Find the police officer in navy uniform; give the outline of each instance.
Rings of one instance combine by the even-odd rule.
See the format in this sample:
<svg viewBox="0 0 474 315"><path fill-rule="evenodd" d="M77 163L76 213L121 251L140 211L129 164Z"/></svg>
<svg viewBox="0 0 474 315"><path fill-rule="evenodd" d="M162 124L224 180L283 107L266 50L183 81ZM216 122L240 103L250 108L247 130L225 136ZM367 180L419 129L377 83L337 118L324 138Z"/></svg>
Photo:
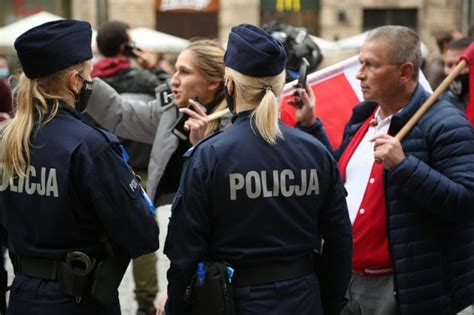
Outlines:
<svg viewBox="0 0 474 315"><path fill-rule="evenodd" d="M319 141L300 131L281 124L278 118L277 97L281 94L285 80L285 51L282 45L258 27L244 24L232 28L225 57L227 101L236 113L232 127L221 133L208 137L185 153L188 158L173 205L165 251L171 262L168 274L168 299L165 310L168 315L185 314L191 311L183 302L186 286L190 283L199 261L225 261L236 270L232 281L236 314L323 314L338 314L344 305L344 296L351 274L352 234L342 185L335 160ZM313 256L317 250L315 266L318 272L314 273Z"/></svg>
<svg viewBox="0 0 474 315"><path fill-rule="evenodd" d="M124 160L125 156L116 137L102 130L94 128L81 118L80 111L87 101L91 88L91 26L85 21L61 20L43 24L24 33L14 43L24 71L19 80L15 93L17 110L15 116L2 131L2 179L0 186L1 225L7 231L8 247L16 273L10 293L8 314L120 314L117 289L129 260L157 249L159 231L149 204L137 179Z"/></svg>

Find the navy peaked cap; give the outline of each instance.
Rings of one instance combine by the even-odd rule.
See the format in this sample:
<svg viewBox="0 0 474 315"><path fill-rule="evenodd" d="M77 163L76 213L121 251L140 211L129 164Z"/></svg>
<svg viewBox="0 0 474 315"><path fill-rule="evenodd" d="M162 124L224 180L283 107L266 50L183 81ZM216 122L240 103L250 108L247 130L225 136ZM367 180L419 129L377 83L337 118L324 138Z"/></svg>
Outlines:
<svg viewBox="0 0 474 315"><path fill-rule="evenodd" d="M229 36L226 53L224 59L225 66L229 67L245 75L256 77L261 77L274 76L280 73L285 69L286 61L286 54L284 46L270 35L258 27L248 24L242 24L232 28Z"/></svg>
<svg viewBox="0 0 474 315"><path fill-rule="evenodd" d="M16 39L14 45L26 76L31 79L44 76L66 68L92 58L91 40L92 32L90 24L88 22L73 20L59 20L48 22L33 28L25 32Z"/></svg>

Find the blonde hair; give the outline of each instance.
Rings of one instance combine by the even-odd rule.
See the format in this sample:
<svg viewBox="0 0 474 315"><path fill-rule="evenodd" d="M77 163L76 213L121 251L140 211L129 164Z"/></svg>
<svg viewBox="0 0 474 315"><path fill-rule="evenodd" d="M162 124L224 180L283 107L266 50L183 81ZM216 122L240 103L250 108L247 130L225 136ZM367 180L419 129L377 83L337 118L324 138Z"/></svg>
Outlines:
<svg viewBox="0 0 474 315"><path fill-rule="evenodd" d="M191 44L186 48L191 51L196 58L193 58L193 63L199 70L206 80L220 82L213 100L218 103L208 114L227 108L224 99L224 95L223 91L224 87L224 57L225 51L216 41L208 39L200 39L191 42ZM207 136L219 128L219 120L214 120L209 123L204 135Z"/></svg>
<svg viewBox="0 0 474 315"><path fill-rule="evenodd" d="M29 79L24 73L20 75L17 86L14 91L16 110L13 119L7 122L2 133L2 172L2 181L9 180L12 176L17 175L21 177L25 177L27 168L31 165L30 140L34 128L50 121L56 116L59 108L59 102L66 100L66 84L68 77L73 70L81 72L85 67L87 61L81 63L42 77L33 79ZM47 103L47 100L54 100L50 109ZM74 95L69 91L73 100Z"/></svg>
<svg viewBox="0 0 474 315"><path fill-rule="evenodd" d="M271 144L275 144L278 139L284 139L278 124L279 109L278 104L278 98L282 91L285 81L285 70L276 76L266 77L251 77L238 72L230 68L226 68L226 72L232 76L235 88L234 96L236 99L236 103L242 103L256 106L251 115L251 119L255 120L255 125L259 133L265 141Z"/></svg>

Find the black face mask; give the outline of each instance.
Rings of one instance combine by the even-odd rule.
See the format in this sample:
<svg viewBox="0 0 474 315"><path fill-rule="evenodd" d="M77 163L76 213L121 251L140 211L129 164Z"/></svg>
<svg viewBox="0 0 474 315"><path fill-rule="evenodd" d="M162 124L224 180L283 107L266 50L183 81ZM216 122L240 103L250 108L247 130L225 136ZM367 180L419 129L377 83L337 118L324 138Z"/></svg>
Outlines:
<svg viewBox="0 0 474 315"><path fill-rule="evenodd" d="M228 89L226 85L224 87L224 92L227 105L228 108L233 115L235 114L235 109L233 96L228 92Z"/></svg>
<svg viewBox="0 0 474 315"><path fill-rule="evenodd" d="M79 112L83 112L86 108L88 104L90 97L92 93L92 88L93 82L85 79L81 77L82 78L84 82L79 93L75 95L75 109Z"/></svg>
<svg viewBox="0 0 474 315"><path fill-rule="evenodd" d="M464 98L469 92L469 73L465 73L465 74L458 75L452 82L449 87L450 91L459 98Z"/></svg>

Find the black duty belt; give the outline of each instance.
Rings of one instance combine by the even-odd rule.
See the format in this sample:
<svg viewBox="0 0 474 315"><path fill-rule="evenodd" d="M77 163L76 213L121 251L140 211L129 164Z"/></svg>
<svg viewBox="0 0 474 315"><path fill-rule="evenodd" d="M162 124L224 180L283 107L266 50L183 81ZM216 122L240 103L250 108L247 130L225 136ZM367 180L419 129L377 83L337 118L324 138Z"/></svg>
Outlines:
<svg viewBox="0 0 474 315"><path fill-rule="evenodd" d="M32 257L26 257L17 255L14 260L13 264L14 266L15 274L20 274L31 277L45 279L43 280L58 281L58 274L59 266L62 260L54 260L42 258Z"/></svg>
<svg viewBox="0 0 474 315"><path fill-rule="evenodd" d="M61 289L62 293L76 297L76 302L79 304L83 296L90 294L93 281L93 272L95 268L96 259L92 259L84 253L77 251L67 253L65 260L57 260L38 257L27 257L19 255L15 255L14 263L15 273L31 277L52 281L58 281Z"/></svg>
<svg viewBox="0 0 474 315"><path fill-rule="evenodd" d="M15 255L12 260L16 274L52 281L58 281L62 293L75 297L78 304L84 296L89 296L93 298L101 304L107 307L116 300L117 294L117 290L130 261L130 257L126 254L119 254L111 256L104 260L97 260L80 251L72 251L67 253L63 260L58 260L35 257L27 257L19 255Z"/></svg>
<svg viewBox="0 0 474 315"><path fill-rule="evenodd" d="M46 280L55 281L61 280L61 278L69 275L66 273L73 273L82 277L83 277L87 274L91 275L96 263L96 260L91 258L84 253L77 251L68 252L65 260L57 260L39 257L29 257L20 255L16 255L13 262L15 273Z"/></svg>
<svg viewBox="0 0 474 315"><path fill-rule="evenodd" d="M286 262L270 263L262 266L254 267L236 268L232 283L234 287L240 287L251 286L268 283L288 280L305 276L314 272L312 259L308 257L304 257L294 261Z"/></svg>

